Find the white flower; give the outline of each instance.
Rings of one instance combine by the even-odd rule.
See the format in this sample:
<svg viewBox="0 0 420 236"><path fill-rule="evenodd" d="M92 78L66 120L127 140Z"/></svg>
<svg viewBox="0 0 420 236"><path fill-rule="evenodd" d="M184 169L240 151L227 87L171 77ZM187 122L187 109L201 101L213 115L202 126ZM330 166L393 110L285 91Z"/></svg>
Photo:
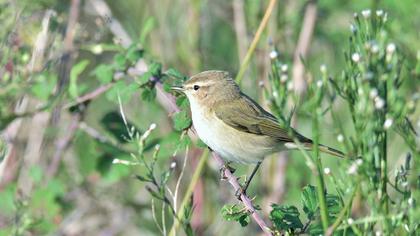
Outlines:
<svg viewBox="0 0 420 236"><path fill-rule="evenodd" d="M347 171L348 174L353 175L351 174L356 174L358 167L356 163L353 163L349 168Z"/></svg>
<svg viewBox="0 0 420 236"><path fill-rule="evenodd" d="M384 12L381 8L380 10L376 10L376 15L379 17L383 16Z"/></svg>
<svg viewBox="0 0 420 236"><path fill-rule="evenodd" d="M351 57L354 62L358 63L359 62L361 58L360 54L356 53L353 53Z"/></svg>
<svg viewBox="0 0 420 236"><path fill-rule="evenodd" d="M354 221L352 218L348 218L347 221L348 224L351 225L355 222Z"/></svg>
<svg viewBox="0 0 420 236"><path fill-rule="evenodd" d="M363 160L361 159L357 159L356 161L356 165L361 166L363 164Z"/></svg>
<svg viewBox="0 0 420 236"><path fill-rule="evenodd" d="M318 88L321 88L323 84L323 81L322 80L318 80L316 84Z"/></svg>
<svg viewBox="0 0 420 236"><path fill-rule="evenodd" d="M320 69L321 73L325 74L327 72L327 68L325 64L322 64L320 67Z"/></svg>
<svg viewBox="0 0 420 236"><path fill-rule="evenodd" d="M389 118L387 119L386 119L383 125L383 126L385 130L389 129L392 125L393 124L393 120Z"/></svg>
<svg viewBox="0 0 420 236"><path fill-rule="evenodd" d="M282 74L280 78L280 82L284 83L288 80L288 76L286 74Z"/></svg>
<svg viewBox="0 0 420 236"><path fill-rule="evenodd" d="M374 88L370 91L369 95L371 99L375 99L378 95L378 90L375 88Z"/></svg>
<svg viewBox="0 0 420 236"><path fill-rule="evenodd" d="M371 10L369 9L365 9L367 10L364 10L361 12L363 17L366 19L370 17L371 15Z"/></svg>
<svg viewBox="0 0 420 236"><path fill-rule="evenodd" d="M391 54L395 52L396 48L396 45L394 43L390 43L388 44L386 49L387 53Z"/></svg>
<svg viewBox="0 0 420 236"><path fill-rule="evenodd" d="M379 96L374 99L375 104L375 108L378 109L382 109L384 107L385 103L385 101L381 98Z"/></svg>
<svg viewBox="0 0 420 236"><path fill-rule="evenodd" d="M287 89L290 91L292 91L294 88L294 86L292 82L289 82L287 85Z"/></svg>
<svg viewBox="0 0 420 236"><path fill-rule="evenodd" d="M325 169L324 167L324 173L327 175L329 175L331 172L330 168L326 167Z"/></svg>
<svg viewBox="0 0 420 236"><path fill-rule="evenodd" d="M177 163L174 161L170 164L170 168L173 169L176 167Z"/></svg>
<svg viewBox="0 0 420 236"><path fill-rule="evenodd" d="M376 231L375 234L377 236L381 236L382 234L382 232L380 231Z"/></svg>
<svg viewBox="0 0 420 236"><path fill-rule="evenodd" d="M281 67L281 71L283 72L287 72L288 68L288 65L287 64L283 64Z"/></svg>
<svg viewBox="0 0 420 236"><path fill-rule="evenodd" d="M411 206L413 206L414 201L412 197L411 196L408 200L408 204Z"/></svg>
<svg viewBox="0 0 420 236"><path fill-rule="evenodd" d="M271 59L273 59L277 58L278 54L277 51L273 50L274 51L271 51L269 55Z"/></svg>
<svg viewBox="0 0 420 236"><path fill-rule="evenodd" d="M273 91L272 96L273 94L273 97L277 98L278 96L278 95L277 91Z"/></svg>
<svg viewBox="0 0 420 236"><path fill-rule="evenodd" d="M155 129L157 126L155 123L152 123L149 128L150 131L151 129L151 131Z"/></svg>
<svg viewBox="0 0 420 236"><path fill-rule="evenodd" d="M371 52L375 54L379 52L379 47L376 43L374 44L373 44L371 48Z"/></svg>
<svg viewBox="0 0 420 236"><path fill-rule="evenodd" d="M94 46L93 45L92 52L93 53L97 55L102 53L103 52L103 48L102 45L99 44Z"/></svg>
<svg viewBox="0 0 420 236"><path fill-rule="evenodd" d="M260 80L262 81L259 81L258 85L259 87L263 87L264 85L264 81Z"/></svg>
<svg viewBox="0 0 420 236"><path fill-rule="evenodd" d="M337 137L337 141L341 143L344 141L344 136L341 134L340 133Z"/></svg>

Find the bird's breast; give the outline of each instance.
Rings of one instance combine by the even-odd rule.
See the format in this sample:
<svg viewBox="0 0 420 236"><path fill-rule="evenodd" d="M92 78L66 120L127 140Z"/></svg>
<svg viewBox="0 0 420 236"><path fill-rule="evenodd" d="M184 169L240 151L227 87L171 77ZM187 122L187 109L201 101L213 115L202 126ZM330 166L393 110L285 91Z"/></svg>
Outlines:
<svg viewBox="0 0 420 236"><path fill-rule="evenodd" d="M218 118L212 110L192 110L192 117L194 126L200 139L214 151L220 155L226 160L234 162L245 163L256 163L263 160L262 159L267 155L275 152L276 146L269 137L244 132L231 127Z"/></svg>

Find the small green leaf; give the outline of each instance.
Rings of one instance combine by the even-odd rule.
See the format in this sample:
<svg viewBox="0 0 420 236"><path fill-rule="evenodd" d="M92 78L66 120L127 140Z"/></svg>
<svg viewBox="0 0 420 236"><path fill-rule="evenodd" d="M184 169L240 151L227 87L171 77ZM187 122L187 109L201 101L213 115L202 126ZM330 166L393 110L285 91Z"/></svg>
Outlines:
<svg viewBox="0 0 420 236"><path fill-rule="evenodd" d="M317 196L316 189L314 186L309 185L303 188L301 199L302 197L303 210L307 215L309 219L312 219L318 209L319 205Z"/></svg>
<svg viewBox="0 0 420 236"><path fill-rule="evenodd" d="M126 63L126 58L123 54L119 53L114 56L114 61L115 65L118 70L122 70L125 69Z"/></svg>
<svg viewBox="0 0 420 236"><path fill-rule="evenodd" d="M153 101L155 99L156 95L156 90L152 88L146 87L143 91L141 95L142 100L147 101Z"/></svg>
<svg viewBox="0 0 420 236"><path fill-rule="evenodd" d="M112 67L108 66L104 64L101 64L95 68L94 73L96 77L102 84L106 84L112 81L113 77L113 71Z"/></svg>
<svg viewBox="0 0 420 236"><path fill-rule="evenodd" d="M186 111L185 110L177 113L173 116L174 126L175 130L180 131L181 131L189 127L190 127L191 123L191 119L188 115Z"/></svg>
<svg viewBox="0 0 420 236"><path fill-rule="evenodd" d="M247 215L248 213L245 208L236 204L225 204L221 210L221 213L223 218L228 221L239 221L240 219L243 215Z"/></svg>
<svg viewBox="0 0 420 236"><path fill-rule="evenodd" d="M177 106L181 109L183 110L189 108L189 102L186 96L179 96L181 97L177 97L176 102Z"/></svg>
<svg viewBox="0 0 420 236"><path fill-rule="evenodd" d="M143 57L143 55L144 51L140 49L135 45L133 44L127 49L126 58L128 61L134 64L135 63L141 58Z"/></svg>
<svg viewBox="0 0 420 236"><path fill-rule="evenodd" d="M329 216L334 218L340 212L342 207L341 208L341 203L340 199L337 195L327 194L326 197L327 208L328 214Z"/></svg>
<svg viewBox="0 0 420 236"><path fill-rule="evenodd" d="M150 182L150 179L144 176L138 175L136 175L136 179L137 179L142 182Z"/></svg>
<svg viewBox="0 0 420 236"><path fill-rule="evenodd" d="M87 60L83 60L73 66L70 72L69 91L69 93L72 98L76 98L78 97L78 93L77 80L79 76L86 68L89 64L89 61Z"/></svg>
<svg viewBox="0 0 420 236"><path fill-rule="evenodd" d="M153 29L155 26L155 21L154 17L150 17L148 18L147 18L143 26L142 27L141 32L139 38L140 43L144 44L146 38Z"/></svg>
<svg viewBox="0 0 420 236"><path fill-rule="evenodd" d="M241 216L238 221L241 225L243 227L247 226L250 222L250 218L248 214L245 214Z"/></svg>
<svg viewBox="0 0 420 236"><path fill-rule="evenodd" d="M275 227L281 230L285 230L301 228L303 227L303 225L300 220L299 217L300 214L298 210L295 206L281 206L273 203L272 208L273 208L269 216Z"/></svg>
<svg viewBox="0 0 420 236"><path fill-rule="evenodd" d="M162 64L155 62L153 62L149 67L148 71L152 74L152 76L160 77L161 75Z"/></svg>

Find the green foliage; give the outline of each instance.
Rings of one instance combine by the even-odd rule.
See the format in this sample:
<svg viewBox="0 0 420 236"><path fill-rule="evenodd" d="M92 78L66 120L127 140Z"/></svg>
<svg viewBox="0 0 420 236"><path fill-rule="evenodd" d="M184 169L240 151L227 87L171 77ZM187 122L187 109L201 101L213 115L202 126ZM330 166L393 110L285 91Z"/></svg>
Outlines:
<svg viewBox="0 0 420 236"><path fill-rule="evenodd" d="M229 221L236 221L243 227L247 226L249 224L250 220L250 214L243 206L236 204L225 204L221 210L222 217L226 220Z"/></svg>

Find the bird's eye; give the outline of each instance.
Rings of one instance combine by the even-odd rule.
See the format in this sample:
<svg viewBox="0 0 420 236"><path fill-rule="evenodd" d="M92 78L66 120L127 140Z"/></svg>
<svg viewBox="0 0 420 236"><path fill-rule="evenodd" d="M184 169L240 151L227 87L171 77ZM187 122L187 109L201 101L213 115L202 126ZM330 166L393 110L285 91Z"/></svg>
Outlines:
<svg viewBox="0 0 420 236"><path fill-rule="evenodd" d="M200 87L199 85L194 85L193 88L196 92Z"/></svg>

